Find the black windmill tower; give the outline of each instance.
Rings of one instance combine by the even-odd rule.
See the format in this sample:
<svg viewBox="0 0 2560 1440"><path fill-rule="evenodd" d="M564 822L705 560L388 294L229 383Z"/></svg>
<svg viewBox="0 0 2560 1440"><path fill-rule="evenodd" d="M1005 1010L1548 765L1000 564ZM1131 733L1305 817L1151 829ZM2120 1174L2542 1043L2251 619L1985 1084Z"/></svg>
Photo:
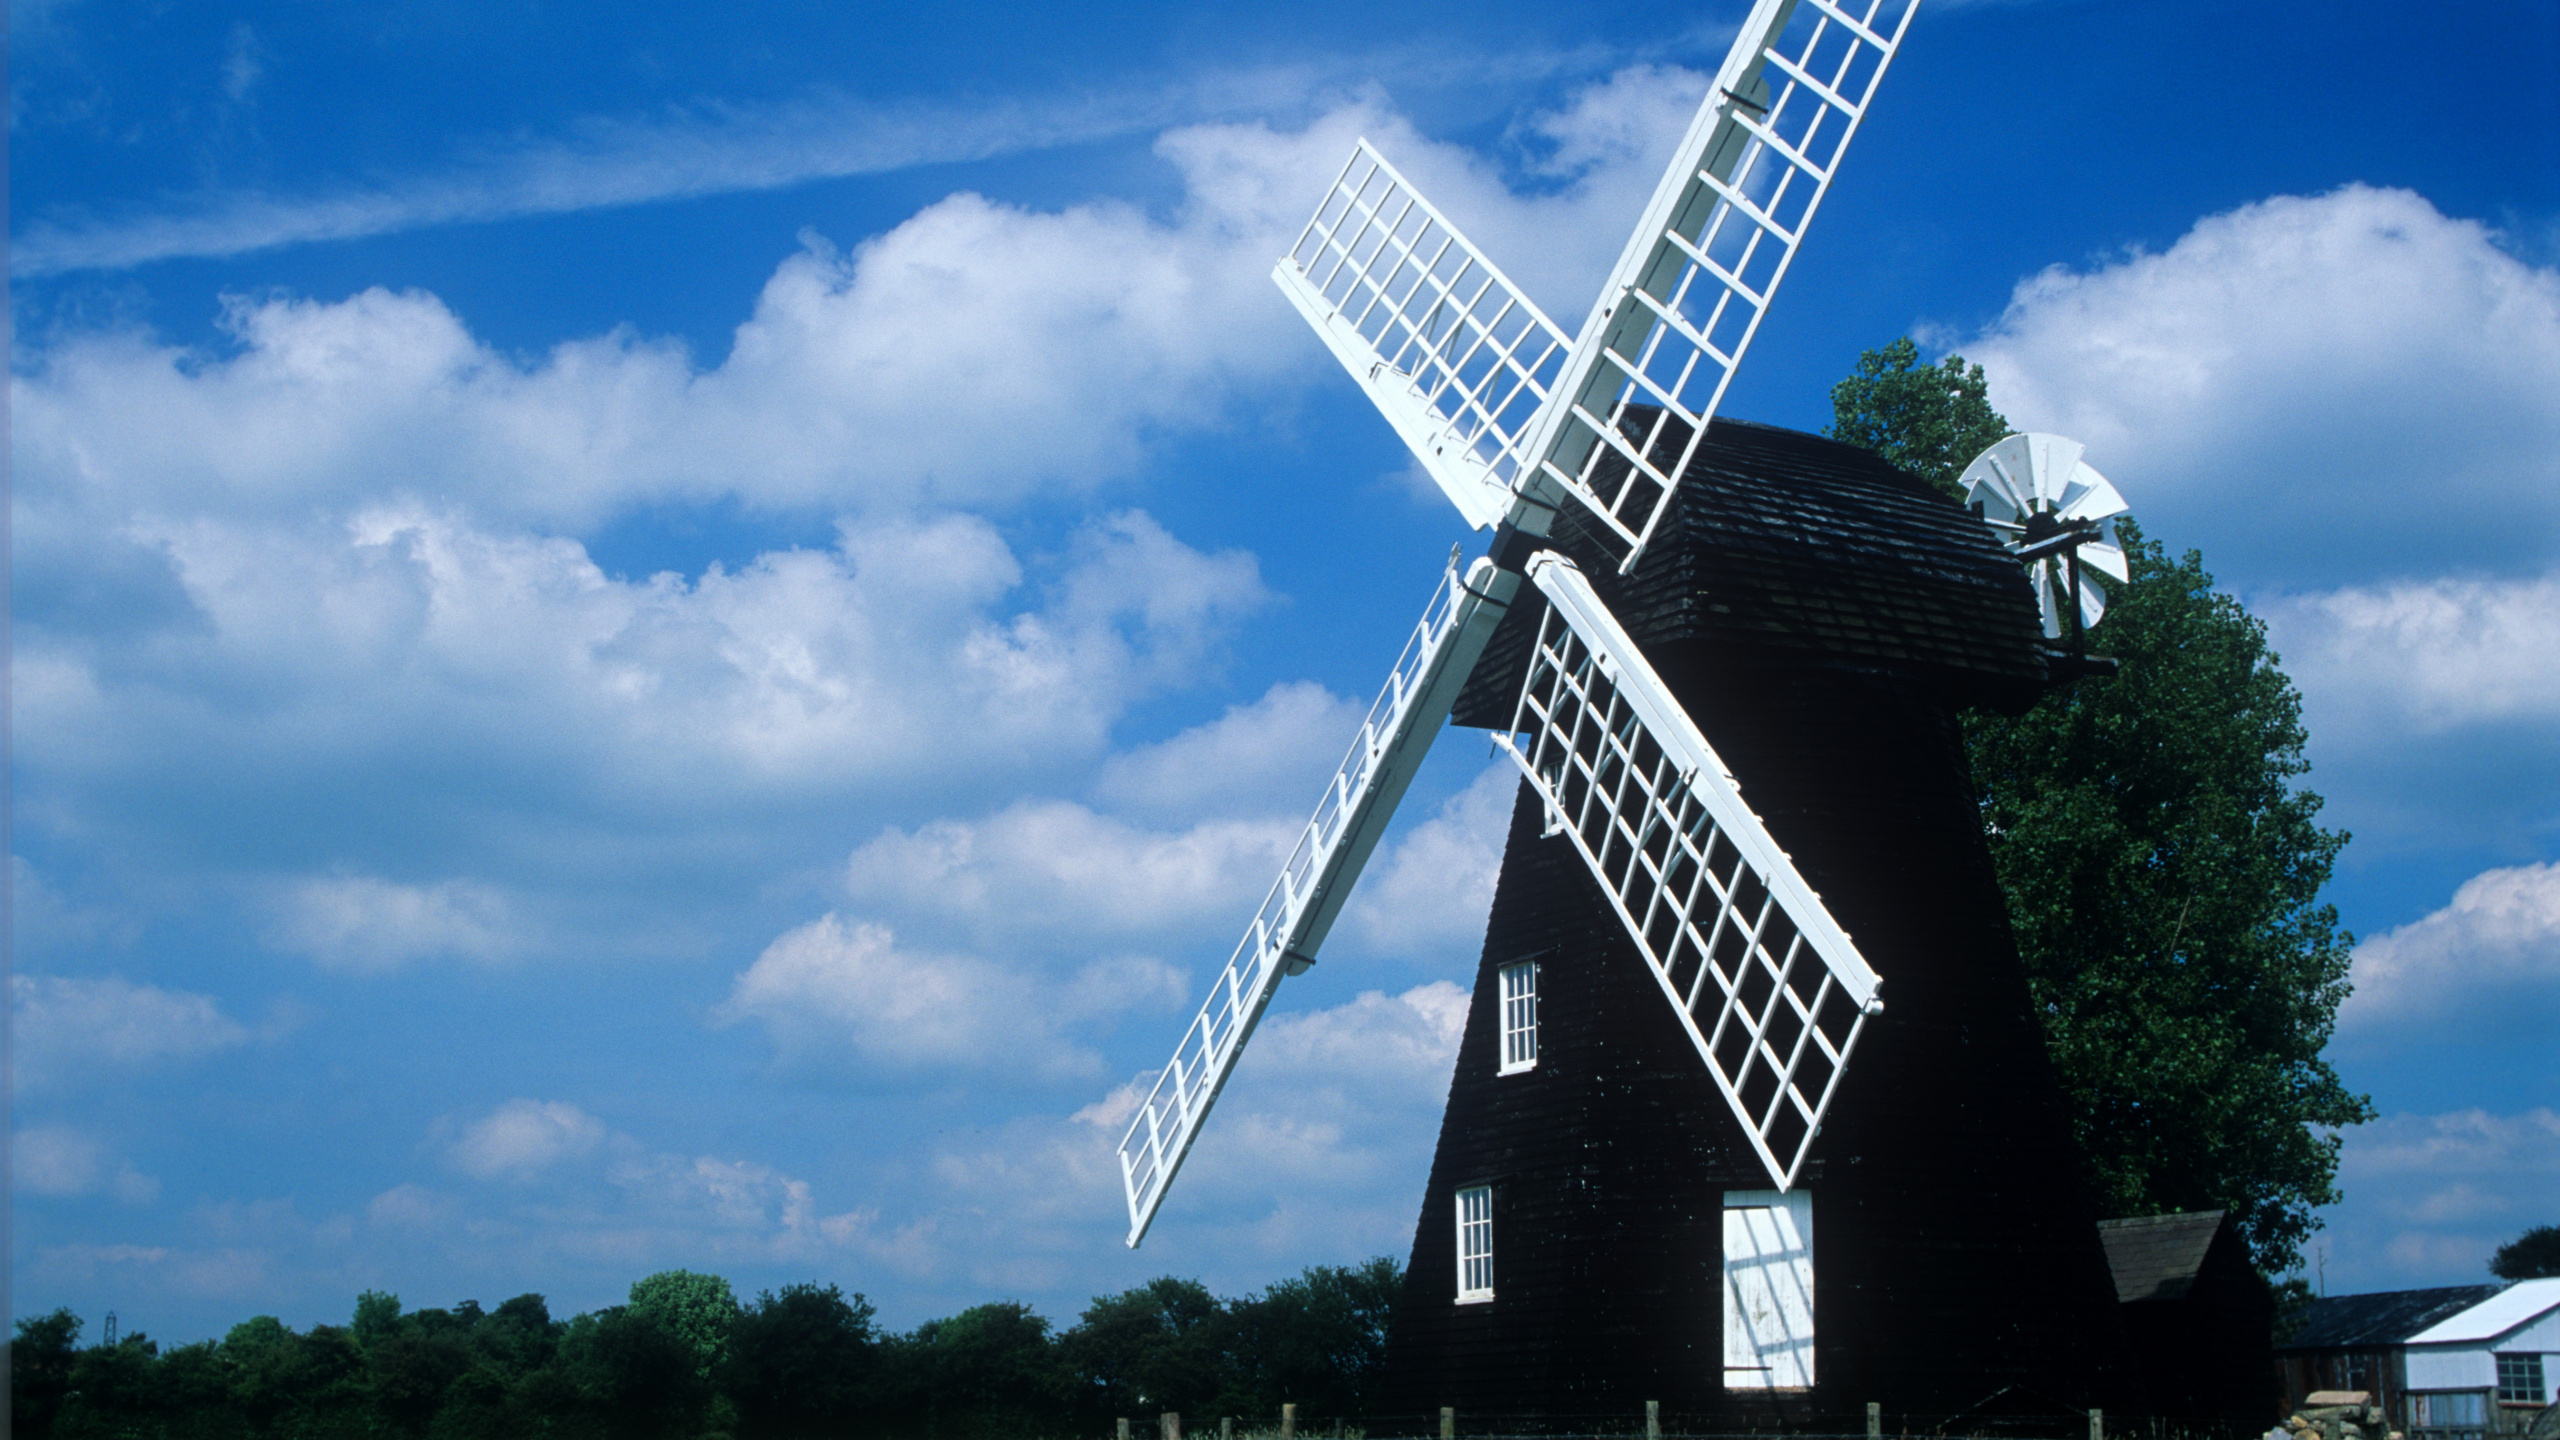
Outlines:
<svg viewBox="0 0 2560 1440"><path fill-rule="evenodd" d="M1706 1428L1845 1427L1873 1400L1915 1426L2009 1409L2136 1405L2110 1280L1972 806L1954 714L1968 704L2026 704L2050 676L2034 589L1983 523L2006 516L2037 545L2058 525L2034 473L1970 516L1869 455L1816 438L1712 417L1910 21L1914 0L1759 0L1579 335L1559 330L1363 141L1274 277L1491 548L1461 574L1453 563L1302 839L1119 1146L1135 1246L1277 986L1311 961L1444 718L1490 728L1524 776L1470 1016L1393 1336L1378 1419L1391 1429L1448 1405L1515 1429L1614 1428L1647 1399ZM2058 549L2072 582L2095 525L2075 519Z"/></svg>

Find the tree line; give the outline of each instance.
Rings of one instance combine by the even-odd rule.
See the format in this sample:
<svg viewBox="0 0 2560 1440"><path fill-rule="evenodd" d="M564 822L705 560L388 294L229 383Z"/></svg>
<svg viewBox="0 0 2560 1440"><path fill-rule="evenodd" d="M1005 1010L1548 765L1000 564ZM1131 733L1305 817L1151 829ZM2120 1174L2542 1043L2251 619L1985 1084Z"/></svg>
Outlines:
<svg viewBox="0 0 2560 1440"><path fill-rule="evenodd" d="M1166 1277L1095 1301L1064 1331L1023 1303L989 1302L901 1333L882 1330L866 1297L809 1281L739 1301L723 1277L676 1269L634 1283L626 1304L556 1320L542 1295L407 1311L393 1294L364 1292L346 1325L319 1324L299 1332L266 1315L237 1324L220 1340L162 1348L141 1332L82 1347L83 1319L66 1309L17 1321L9 1358L12 1414L19 1440L405 1436L436 1440L491 1440L726 1436L925 1440L1109 1436L1122 1416L1148 1437L1166 1410L1213 1430L1220 1415L1267 1429L1289 1403L1312 1422L1364 1415L1402 1272L1384 1256L1355 1267L1316 1266L1249 1296L1218 1298L1197 1281Z"/></svg>

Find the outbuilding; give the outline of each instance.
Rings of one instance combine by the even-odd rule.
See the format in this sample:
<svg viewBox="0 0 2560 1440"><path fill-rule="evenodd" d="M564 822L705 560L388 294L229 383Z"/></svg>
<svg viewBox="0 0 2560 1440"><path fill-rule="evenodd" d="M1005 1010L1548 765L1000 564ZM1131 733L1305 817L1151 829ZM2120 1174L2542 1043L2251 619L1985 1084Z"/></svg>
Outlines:
<svg viewBox="0 0 2560 1440"><path fill-rule="evenodd" d="M2407 1407L2404 1413L2412 1435L2456 1440L2467 1436L2523 1434L2542 1411L2560 1401L2560 1278L2522 1280L2410 1337L2406 1345Z"/></svg>
<svg viewBox="0 0 2560 1440"><path fill-rule="evenodd" d="M2301 1408L2313 1393L2324 1391L2366 1392L2395 1426L2408 1423L2406 1347L2412 1337L2502 1292L2501 1285L2489 1284L2323 1297L2311 1301L2275 1352L2289 1411Z"/></svg>

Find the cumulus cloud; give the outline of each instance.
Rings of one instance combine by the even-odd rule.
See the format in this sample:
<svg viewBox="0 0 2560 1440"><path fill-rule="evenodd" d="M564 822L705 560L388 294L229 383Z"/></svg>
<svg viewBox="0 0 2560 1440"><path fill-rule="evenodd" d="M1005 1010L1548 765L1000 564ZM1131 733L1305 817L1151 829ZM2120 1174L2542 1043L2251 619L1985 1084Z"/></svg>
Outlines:
<svg viewBox="0 0 2560 1440"><path fill-rule="evenodd" d="M1179 971L1141 956L1096 960L1060 983L1032 966L903 949L889 928L828 915L778 937L734 983L730 996L713 1012L714 1024L759 1020L772 1036L781 1062L792 1068L960 1071L1038 1081L1098 1072L1100 1057L1071 1037L1075 1024L1137 1006L1171 1007L1184 993Z"/></svg>
<svg viewBox="0 0 2560 1440"><path fill-rule="evenodd" d="M933 921L985 944L1035 934L1058 941L1140 941L1179 936L1231 919L1239 927L1278 873L1304 819L1207 820L1180 830L1155 830L1108 817L1069 801L1021 801L980 821L941 820L911 831L892 828L856 850L847 865L847 888L857 900Z"/></svg>
<svg viewBox="0 0 2560 1440"><path fill-rule="evenodd" d="M1381 952L1471 960L1481 945L1520 774L1508 760L1486 766L1471 783L1403 837L1382 864L1373 864L1352 898L1350 919L1362 944Z"/></svg>
<svg viewBox="0 0 2560 1440"><path fill-rule="evenodd" d="M21 1091L37 1091L69 1086L100 1071L130 1071L160 1063L190 1060L244 1044L252 1037L249 1028L223 1014L211 996L127 982L121 979L23 975L11 977L13 1063Z"/></svg>
<svg viewBox="0 0 2560 1440"><path fill-rule="evenodd" d="M603 1123L572 1104L518 1098L504 1103L495 1111L465 1127L449 1149L454 1164L477 1178L529 1178L563 1161L594 1153L607 1137Z"/></svg>
<svg viewBox="0 0 2560 1440"><path fill-rule="evenodd" d="M11 1168L13 1188L23 1194L47 1198L72 1198L101 1193L128 1204L144 1204L158 1197L160 1180L140 1173L128 1162L110 1153L101 1141L75 1129L61 1126L40 1126L17 1130L11 1138Z"/></svg>
<svg viewBox="0 0 2560 1440"><path fill-rule="evenodd" d="M2345 1133L2339 1180L2348 1202L2332 1218L2322 1243L2332 1290L2378 1289L2484 1280L2492 1250L2530 1225L2548 1222L2548 1196L2560 1192L2560 1114L2544 1106L2508 1115L2475 1108L2433 1115L2395 1114Z"/></svg>
<svg viewBox="0 0 2560 1440"><path fill-rule="evenodd" d="M2341 1030L2349 1035L2406 1025L2436 1027L2447 1018L2460 1016L2484 1036L2512 1028L2543 1040L2560 1033L2560 864L2537 864L2489 870L2463 883L2447 907L2359 944L2351 976L2355 989L2338 1016Z"/></svg>
<svg viewBox="0 0 2560 1440"><path fill-rule="evenodd" d="M692 862L724 852L701 841L720 816L757 822L739 846L769 845L776 817L857 799L1015 784L1026 772L1095 755L1126 705L1199 671L1232 623L1265 600L1251 556L1191 550L1140 513L1107 514L1081 527L1031 576L987 521L963 516L846 528L838 549L773 551L740 570L632 582L605 577L576 542L491 532L456 516L395 506L364 510L346 524L261 532L206 520L165 527L156 540L195 620L122 649L81 635L21 629L17 656L18 756L53 800L98 823L160 828L199 813L276 817L277 823L232 827L223 862L254 871L334 852L328 872L269 883L273 943L343 969L379 971L435 954L490 960L543 951L554 932L596 932L610 917L571 927L558 912L587 888L545 900L488 873L508 863L518 879L571 875L600 855L582 837L610 825L619 847L653 843ZM443 864L446 874L425 881L384 876L378 866ZM262 853L258 834L290 842ZM491 835L521 837L493 853Z"/></svg>
<svg viewBox="0 0 2560 1440"><path fill-rule="evenodd" d="M2268 622L2271 638L2306 698L2316 734L2326 743L2380 744L2486 724L2547 724L2560 718L2560 668L2547 660L2560 652L2560 576L2546 574L2522 579L2439 578L2262 598L2254 607Z"/></svg>
<svg viewBox="0 0 2560 1440"><path fill-rule="evenodd" d="M2546 566L2560 532L2560 388L2560 273L2516 258L2484 224L2446 216L2415 193L2353 185L2322 195L2277 197L2201 220L2164 253L2137 252L2081 270L2058 266L2020 283L2003 317L1963 350L1987 368L1993 399L2015 424L2077 436L2159 537L2202 545L2230 578L2299 589L2381 581L2457 568L2509 573Z"/></svg>
<svg viewBox="0 0 2560 1440"><path fill-rule="evenodd" d="M1393 995L1371 990L1339 1005L1292 1011L1287 985L1245 1052L1142 1253L1126 1258L1124 1284L1167 1271L1200 1275L1214 1287L1241 1288L1278 1267L1353 1262L1406 1247L1465 1018L1468 992L1444 980ZM938 1190L918 1222L917 1272L1035 1291L1090 1274L1090 1256L1122 1235L1123 1206L1114 1148L1152 1075L1148 1073L1064 1118L1021 1117L974 1144L945 1146L933 1161Z"/></svg>
<svg viewBox="0 0 2560 1440"><path fill-rule="evenodd" d="M271 940L281 948L308 956L329 968L360 972L383 972L421 958L451 956L483 961L502 959L524 950L527 943L504 895L492 887L460 880L417 887L363 876L302 881L290 887L278 907L280 914Z"/></svg>
<svg viewBox="0 0 2560 1440"><path fill-rule="evenodd" d="M1105 761L1093 786L1094 798L1113 811L1154 819L1260 816L1302 807L1312 811L1322 788L1356 736L1365 712L1359 703L1307 682L1276 684L1254 703L1230 707L1221 717L1157 743L1115 753Z"/></svg>

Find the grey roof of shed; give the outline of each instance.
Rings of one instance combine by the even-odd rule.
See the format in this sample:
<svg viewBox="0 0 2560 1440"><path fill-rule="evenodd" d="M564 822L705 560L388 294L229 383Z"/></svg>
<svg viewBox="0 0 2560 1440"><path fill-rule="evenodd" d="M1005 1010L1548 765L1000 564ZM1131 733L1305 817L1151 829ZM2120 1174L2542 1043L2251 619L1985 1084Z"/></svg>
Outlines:
<svg viewBox="0 0 2560 1440"><path fill-rule="evenodd" d="M2488 1284L2319 1298L2311 1302L2293 1333L2277 1346L2278 1351L2383 1347L2405 1343L2410 1337L2502 1291L2502 1284Z"/></svg>
<svg viewBox="0 0 2560 1440"><path fill-rule="evenodd" d="M1597 534L1576 506L1565 506L1547 543L1574 560L1630 635L1644 649L1706 639L1841 664L1932 676L1952 684L1966 702L2023 705L2046 686L2048 675L2033 594L2022 569L1969 511L1870 452L1826 437L1719 417L1690 464L1672 506L1634 574L1616 573L1624 547ZM1544 600L1526 586L1489 645L1456 708L1455 724L1492 728L1508 723Z"/></svg>
<svg viewBox="0 0 2560 1440"><path fill-rule="evenodd" d="M2180 1299L2192 1286L2215 1237L2224 1224L2225 1211L2215 1210L2104 1220L2098 1225L2120 1302Z"/></svg>

